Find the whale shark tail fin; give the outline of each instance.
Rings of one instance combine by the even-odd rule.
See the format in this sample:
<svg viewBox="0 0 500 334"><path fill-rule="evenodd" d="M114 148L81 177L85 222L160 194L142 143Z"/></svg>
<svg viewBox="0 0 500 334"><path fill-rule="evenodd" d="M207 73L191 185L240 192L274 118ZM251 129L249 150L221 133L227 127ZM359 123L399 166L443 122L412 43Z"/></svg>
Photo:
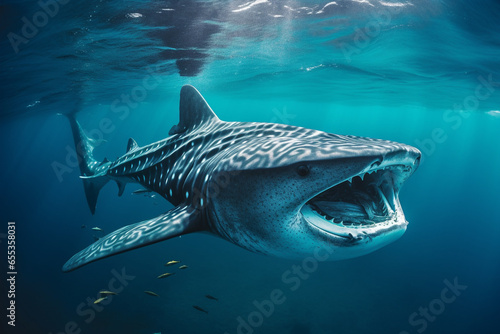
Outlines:
<svg viewBox="0 0 500 334"><path fill-rule="evenodd" d="M97 204L97 200L99 193L102 188L110 179L106 176L93 176L89 177L85 176L81 176L83 183L86 197L89 208L92 214L95 214L96 204Z"/></svg>
<svg viewBox="0 0 500 334"><path fill-rule="evenodd" d="M96 161L93 155L93 151L96 145L98 144L96 140L88 137L76 119L76 111L63 114L68 118L71 126L80 173L83 182L86 198L91 212L94 214L98 195L101 188L110 180L104 175L110 163L106 158L101 162Z"/></svg>

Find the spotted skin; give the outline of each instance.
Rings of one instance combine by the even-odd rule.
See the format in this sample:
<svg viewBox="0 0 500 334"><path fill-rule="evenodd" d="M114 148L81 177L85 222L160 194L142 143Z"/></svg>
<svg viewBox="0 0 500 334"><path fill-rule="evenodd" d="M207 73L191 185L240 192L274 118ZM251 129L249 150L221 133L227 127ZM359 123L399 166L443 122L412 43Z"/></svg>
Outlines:
<svg viewBox="0 0 500 334"><path fill-rule="evenodd" d="M158 218L123 227L103 238L74 256L64 266L63 271L69 271L98 259L195 231L208 231L251 251L287 257L288 252L296 256L306 255L318 247L317 238L321 239L320 244L341 245L345 240L325 240L324 236L315 236L301 219L298 210L305 200L326 187L357 173L380 161L417 159L420 153L413 147L388 141L332 134L288 125L275 124L220 121L197 90L191 86L184 86L181 91L179 123L173 127L168 138L143 147L137 146L133 140L129 141L128 152L114 162L97 163L92 155L92 146L74 119L70 117L76 144L78 140L85 143L81 168L89 204L93 213L99 189L109 180L117 181L122 193L125 184L131 182L138 183L148 190L158 193L176 207ZM321 177L306 181L297 177L296 164L309 165ZM296 238L304 240L297 243Z"/></svg>

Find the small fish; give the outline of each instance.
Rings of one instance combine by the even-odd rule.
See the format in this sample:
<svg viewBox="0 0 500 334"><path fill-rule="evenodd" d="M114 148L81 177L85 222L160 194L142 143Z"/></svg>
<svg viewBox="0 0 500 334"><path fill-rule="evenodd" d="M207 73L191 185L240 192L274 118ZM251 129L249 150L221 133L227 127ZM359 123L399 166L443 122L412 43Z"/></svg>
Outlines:
<svg viewBox="0 0 500 334"><path fill-rule="evenodd" d="M106 297L102 297L94 301L94 304L98 304L102 302L104 300L108 298Z"/></svg>
<svg viewBox="0 0 500 334"><path fill-rule="evenodd" d="M106 290L102 290L98 292L102 295L118 295L118 293Z"/></svg>
<svg viewBox="0 0 500 334"><path fill-rule="evenodd" d="M81 225L82 230L83 229L86 228L86 225L82 224L84 225Z"/></svg>
<svg viewBox="0 0 500 334"><path fill-rule="evenodd" d="M182 265L178 268L181 269L185 269L189 267L186 265Z"/></svg>
<svg viewBox="0 0 500 334"><path fill-rule="evenodd" d="M149 295L158 297L159 295L151 291L144 291L145 293Z"/></svg>
<svg viewBox="0 0 500 334"><path fill-rule="evenodd" d="M100 238L94 235L93 236L94 241L98 241Z"/></svg>
<svg viewBox="0 0 500 334"><path fill-rule="evenodd" d="M174 261L170 261L165 264L165 266L167 266L179 263L181 262L179 261L172 260Z"/></svg>
<svg viewBox="0 0 500 334"><path fill-rule="evenodd" d="M208 311L207 311L200 307L195 305L193 305L193 309L194 307L195 309L208 314Z"/></svg>
<svg viewBox="0 0 500 334"><path fill-rule="evenodd" d="M214 297L210 295L205 295L206 298L213 300L218 301L218 298Z"/></svg>
<svg viewBox="0 0 500 334"><path fill-rule="evenodd" d="M159 275L157 278L159 279L164 278L175 274L173 273L166 273Z"/></svg>
<svg viewBox="0 0 500 334"><path fill-rule="evenodd" d="M98 227L93 227L92 230L97 231L102 231L102 229Z"/></svg>
<svg viewBox="0 0 500 334"><path fill-rule="evenodd" d="M152 190L144 189L139 189L134 191L133 190L132 194L135 195L147 193L150 193L151 191Z"/></svg>

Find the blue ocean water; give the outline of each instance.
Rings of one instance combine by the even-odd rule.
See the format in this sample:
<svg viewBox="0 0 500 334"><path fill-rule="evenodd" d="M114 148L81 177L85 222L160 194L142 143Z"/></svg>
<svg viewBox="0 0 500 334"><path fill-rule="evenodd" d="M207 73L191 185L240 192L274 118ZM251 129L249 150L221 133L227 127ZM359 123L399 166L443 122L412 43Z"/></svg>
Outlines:
<svg viewBox="0 0 500 334"><path fill-rule="evenodd" d="M2 273L2 311L7 309L7 221L16 222L16 327L8 326L7 310L2 317L2 333L470 333L498 333L500 258L497 236L500 232L500 130L500 3L496 1L422 1L340 0L332 2L259 0L255 1L6 1L0 5L1 87L0 132L2 147L0 178ZM102 235L90 228L99 225L105 234L120 227L156 216L172 207L161 199L130 194L139 187L129 184L124 195L118 198L116 186L109 184L101 191L95 216L89 212L77 168L69 153L74 148L68 121L57 114L77 110L81 125L99 142L95 157L113 159L124 153L129 136L142 145L167 137L170 127L178 123L179 88L186 83L196 86L222 120L284 123L336 133L387 139L414 145L423 152L422 165L403 187L400 200L410 225L403 238L365 257L338 262L323 262L306 275L295 274L295 285L281 278L302 262L256 255L209 235L191 234L100 261L67 274L60 271L66 260ZM190 267L162 281L155 278L165 271L164 263L177 258ZM122 288L120 294L98 305L93 304L100 289ZM284 301L269 308L266 302L276 288L283 292ZM146 296L144 289L157 292L159 297ZM207 315L193 308L193 304L208 311ZM208 294L218 298L218 302L204 297ZM54 166L67 165L63 173Z"/></svg>

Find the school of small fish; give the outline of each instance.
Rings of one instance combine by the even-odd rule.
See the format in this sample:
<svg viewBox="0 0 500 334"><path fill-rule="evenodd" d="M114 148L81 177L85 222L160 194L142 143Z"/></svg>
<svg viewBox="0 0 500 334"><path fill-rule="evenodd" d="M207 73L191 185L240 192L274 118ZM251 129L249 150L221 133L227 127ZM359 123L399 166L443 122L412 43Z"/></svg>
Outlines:
<svg viewBox="0 0 500 334"><path fill-rule="evenodd" d="M105 290L100 290L99 293L100 297L94 301L94 304L98 304L108 299L108 296L117 295L119 294L113 291ZM175 272L168 272L158 275L156 279L162 279L170 276L175 275ZM171 260L164 264L164 266L170 266L175 265L181 263L181 261L175 260ZM208 311L201 307L197 305L192 305L193 308L201 312L208 314ZM148 295L156 297L161 297L157 293L149 290L145 290L144 293L148 294ZM206 298L214 301L218 301L218 298L207 294L205 296ZM99 227L92 227L91 230L99 232L104 231ZM147 193L146 189L134 192L134 194L138 194ZM177 269L183 270L189 267L186 265L180 265ZM94 240L99 240L99 237L94 236L93 236ZM83 225L81 227L82 229L87 226Z"/></svg>

